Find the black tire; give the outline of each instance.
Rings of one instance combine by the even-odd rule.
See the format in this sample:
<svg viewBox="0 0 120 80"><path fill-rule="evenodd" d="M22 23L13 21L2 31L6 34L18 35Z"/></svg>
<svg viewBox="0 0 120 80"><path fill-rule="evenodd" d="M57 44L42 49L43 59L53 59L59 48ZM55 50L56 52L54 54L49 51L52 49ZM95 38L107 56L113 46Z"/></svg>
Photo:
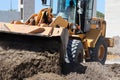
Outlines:
<svg viewBox="0 0 120 80"><path fill-rule="evenodd" d="M104 37L101 36L97 42L95 48L91 48L89 49L90 53L91 60L89 61L93 61L100 62L101 64L105 64L106 59L107 55L107 44Z"/></svg>
<svg viewBox="0 0 120 80"><path fill-rule="evenodd" d="M72 39L74 40L70 40L68 41L67 50L65 57L65 62L68 63L72 63L73 62L78 63L83 61L83 46L81 41L79 40Z"/></svg>

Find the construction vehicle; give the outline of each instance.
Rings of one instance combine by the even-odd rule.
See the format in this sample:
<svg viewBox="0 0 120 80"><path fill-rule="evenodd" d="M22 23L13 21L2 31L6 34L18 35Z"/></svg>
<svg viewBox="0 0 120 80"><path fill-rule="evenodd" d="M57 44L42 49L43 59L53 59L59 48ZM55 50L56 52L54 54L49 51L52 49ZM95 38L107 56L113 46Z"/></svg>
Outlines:
<svg viewBox="0 0 120 80"><path fill-rule="evenodd" d="M41 0L43 5L47 7L47 8L42 9L38 14L34 14L24 22L17 21L13 21L10 23L0 23L0 40L5 40L21 42L24 44L25 43L29 43L35 45L39 45L39 48L42 50L50 51L51 52L56 52L54 51L60 52L60 60L61 64L64 63L74 63L72 62L78 63L83 61L84 60L87 62L97 61L103 64L105 63L107 55L107 47L113 46L113 39L105 37L106 29L106 21L102 19L98 18L93 18L94 2L94 0L51 0L49 1L45 0ZM71 8L75 8L72 10L73 9L69 9L69 11L67 11L67 7L71 5L73 7L68 7ZM56 5L57 7L57 8L55 7ZM48 7L49 5L49 9Z"/></svg>

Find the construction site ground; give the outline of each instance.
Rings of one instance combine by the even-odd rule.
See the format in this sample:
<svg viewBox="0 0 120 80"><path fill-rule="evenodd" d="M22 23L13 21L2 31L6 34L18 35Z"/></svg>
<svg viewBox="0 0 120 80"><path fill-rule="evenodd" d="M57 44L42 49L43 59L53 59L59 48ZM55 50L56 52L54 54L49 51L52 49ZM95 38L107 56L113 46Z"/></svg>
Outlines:
<svg viewBox="0 0 120 80"><path fill-rule="evenodd" d="M105 65L101 65L100 63L96 62L91 62L75 64L68 64L64 66L63 67L62 72L61 74L61 69L59 61L59 53L57 52L51 53L47 51L38 52L32 51L27 50L29 49L25 49L26 47L30 49L32 49L35 47L31 47L33 46L27 44L17 43L16 42L12 43L8 42L0 41L0 80L120 80L120 64L116 63L110 64L106 63ZM108 59L108 61L118 58L118 60L120 56L118 53L116 56L109 54Z"/></svg>

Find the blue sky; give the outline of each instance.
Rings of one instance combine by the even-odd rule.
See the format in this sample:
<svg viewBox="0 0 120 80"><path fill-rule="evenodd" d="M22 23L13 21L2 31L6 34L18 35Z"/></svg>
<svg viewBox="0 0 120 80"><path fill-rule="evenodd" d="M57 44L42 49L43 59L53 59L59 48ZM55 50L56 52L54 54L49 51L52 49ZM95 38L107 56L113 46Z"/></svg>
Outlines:
<svg viewBox="0 0 120 80"><path fill-rule="evenodd" d="M11 9L10 4L11 0L1 0L0 3L0 10L10 10ZM105 0L97 0L97 10L103 13L104 13L104 12L105 8L104 10L105 6ZM41 0L35 0L35 12L38 12L40 8L40 6ZM12 0L12 9L16 9L17 11L18 5L17 7L18 1L16 0Z"/></svg>
<svg viewBox="0 0 120 80"><path fill-rule="evenodd" d="M97 0L97 10L103 13L105 12L105 0Z"/></svg>

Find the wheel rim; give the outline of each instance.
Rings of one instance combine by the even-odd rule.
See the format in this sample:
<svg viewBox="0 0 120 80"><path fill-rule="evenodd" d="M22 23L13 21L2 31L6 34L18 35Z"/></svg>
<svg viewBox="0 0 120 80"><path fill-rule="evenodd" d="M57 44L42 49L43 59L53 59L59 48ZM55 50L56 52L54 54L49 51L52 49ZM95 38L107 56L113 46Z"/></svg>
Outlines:
<svg viewBox="0 0 120 80"><path fill-rule="evenodd" d="M100 45L98 52L98 60L102 61L104 57L105 51L105 49L103 45Z"/></svg>

